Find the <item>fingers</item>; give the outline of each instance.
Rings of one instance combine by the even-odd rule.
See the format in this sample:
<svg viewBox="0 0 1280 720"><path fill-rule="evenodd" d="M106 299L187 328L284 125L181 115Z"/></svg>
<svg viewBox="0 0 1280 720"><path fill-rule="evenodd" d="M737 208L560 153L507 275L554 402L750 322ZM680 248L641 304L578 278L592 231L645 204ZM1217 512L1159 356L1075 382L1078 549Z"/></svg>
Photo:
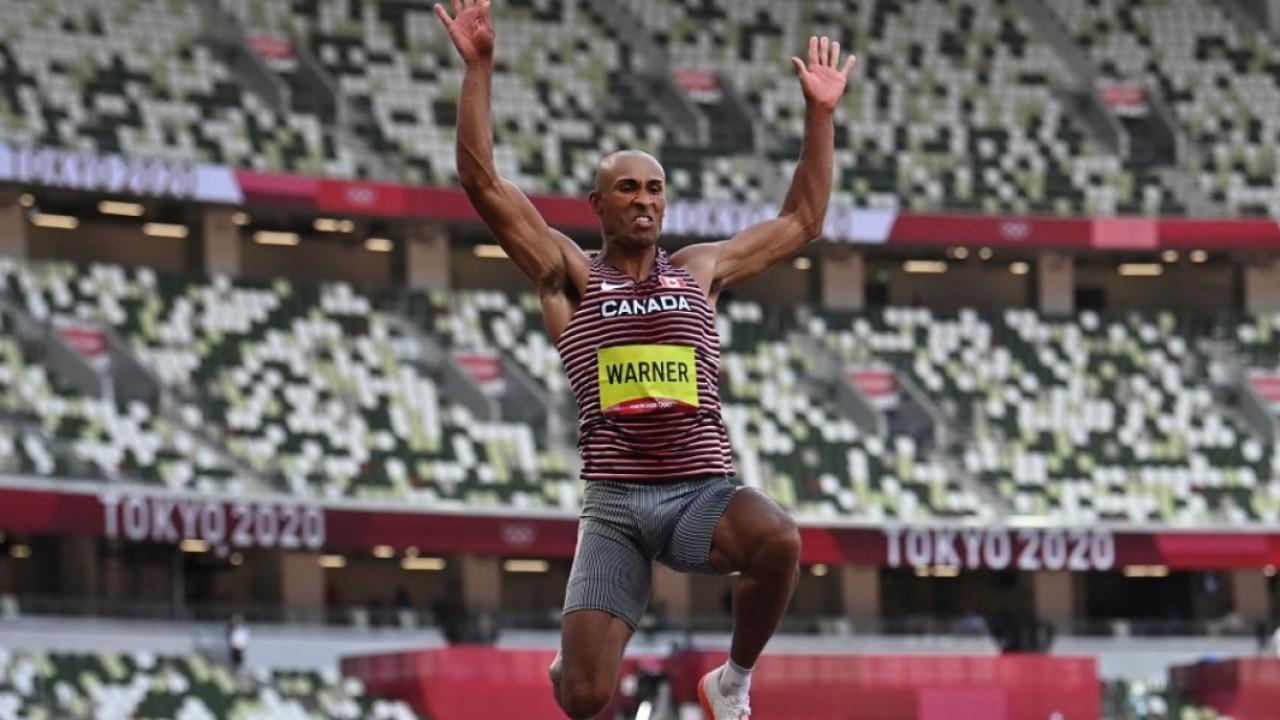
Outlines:
<svg viewBox="0 0 1280 720"><path fill-rule="evenodd" d="M847 59L843 69L841 71L846 79L849 77L856 64L856 56L851 54Z"/></svg>
<svg viewBox="0 0 1280 720"><path fill-rule="evenodd" d="M434 7L435 12L447 29L453 21L442 4L436 3Z"/></svg>
<svg viewBox="0 0 1280 720"><path fill-rule="evenodd" d="M797 77L803 77L807 71L803 61L798 57L793 56L791 59L793 65L796 71Z"/></svg>
<svg viewBox="0 0 1280 720"><path fill-rule="evenodd" d="M463 12L464 7L463 3L459 0L452 0L452 5L455 18Z"/></svg>
<svg viewBox="0 0 1280 720"><path fill-rule="evenodd" d="M826 36L811 36L809 42L809 60L808 65L810 69L820 65L839 70L847 75L852 69L852 64L846 64L843 70L840 70L841 45L838 41L834 41ZM852 54L848 62L852 62Z"/></svg>

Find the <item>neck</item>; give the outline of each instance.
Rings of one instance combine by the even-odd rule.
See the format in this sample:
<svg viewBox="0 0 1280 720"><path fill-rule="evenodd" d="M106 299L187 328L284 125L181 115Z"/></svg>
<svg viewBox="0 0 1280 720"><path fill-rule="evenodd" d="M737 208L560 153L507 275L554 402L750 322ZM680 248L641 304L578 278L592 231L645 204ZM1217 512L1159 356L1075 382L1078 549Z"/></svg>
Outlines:
<svg viewBox="0 0 1280 720"><path fill-rule="evenodd" d="M637 281L642 281L648 278L652 273L656 264L657 250L656 246L635 250L627 249L619 244L606 241L601 254L601 260L605 263L630 276Z"/></svg>

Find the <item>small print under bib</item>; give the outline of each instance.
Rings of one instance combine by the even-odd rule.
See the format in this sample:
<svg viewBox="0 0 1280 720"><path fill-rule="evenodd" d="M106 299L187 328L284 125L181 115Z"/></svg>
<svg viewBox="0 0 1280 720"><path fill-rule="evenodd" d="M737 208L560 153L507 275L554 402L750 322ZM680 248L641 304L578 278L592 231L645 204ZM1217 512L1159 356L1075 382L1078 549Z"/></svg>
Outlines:
<svg viewBox="0 0 1280 720"><path fill-rule="evenodd" d="M597 351L601 411L607 415L639 415L672 410L695 412L699 405L695 351L692 346L664 345L625 345L603 348Z"/></svg>

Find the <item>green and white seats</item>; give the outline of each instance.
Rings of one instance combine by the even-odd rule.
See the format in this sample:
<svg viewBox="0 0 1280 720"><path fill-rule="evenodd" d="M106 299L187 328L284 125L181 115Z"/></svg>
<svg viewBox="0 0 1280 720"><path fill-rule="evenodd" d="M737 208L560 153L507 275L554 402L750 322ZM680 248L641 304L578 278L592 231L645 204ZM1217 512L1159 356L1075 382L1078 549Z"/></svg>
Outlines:
<svg viewBox="0 0 1280 720"><path fill-rule="evenodd" d="M811 322L809 330L847 361L882 359L910 376L967 435L962 452L965 469L998 492L1015 516L1048 517L1070 522L1122 521L1194 524L1274 522L1280 515L1280 455L1271 441L1254 437L1217 401L1203 373L1204 359L1169 315L1108 320L1087 312L1072 320L1047 320L1030 310L1008 310L1000 317L984 317L969 309L948 315L921 309L893 308L858 316L830 313Z"/></svg>
<svg viewBox="0 0 1280 720"><path fill-rule="evenodd" d="M404 702L385 700L368 695L359 679L298 672L258 672L238 677L221 665L212 663L199 656L159 657L147 653L103 654L72 654L10 651L0 647L0 720L123 720L127 718L172 718L176 720L212 720L219 717L249 720L416 720L417 716Z"/></svg>
<svg viewBox="0 0 1280 720"><path fill-rule="evenodd" d="M814 360L802 345L767 329L760 304L732 302L723 306L717 320L724 345L721 388L725 419L735 448L742 481L762 487L787 506L808 516L849 517L870 521L930 519L940 517L981 517L990 511L977 496L961 487L940 462L926 458L910 437L880 437L862 432L855 423L822 403L804 378L814 376Z"/></svg>

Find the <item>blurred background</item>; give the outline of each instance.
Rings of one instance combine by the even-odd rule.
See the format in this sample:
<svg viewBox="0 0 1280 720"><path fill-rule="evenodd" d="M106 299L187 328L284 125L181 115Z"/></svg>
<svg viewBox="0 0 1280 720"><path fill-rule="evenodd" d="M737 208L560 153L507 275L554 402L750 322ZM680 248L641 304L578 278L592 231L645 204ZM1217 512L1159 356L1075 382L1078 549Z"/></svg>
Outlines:
<svg viewBox="0 0 1280 720"><path fill-rule="evenodd" d="M835 185L825 236L787 264L722 297L718 321L724 349L720 386L741 484L769 492L802 521L805 545L798 594L754 681L752 705L770 720L1275 718L1280 694L1276 567L1280 562L1280 163L1280 2L1272 0L494 0L499 46L493 104L499 166L556 226L593 251L600 236L585 200L598 158L618 148L643 148L665 163L669 185L665 248L722 238L777 211L800 149L804 105L787 59L824 33L861 57L837 120ZM555 649L580 500L574 403L529 287L474 215L454 175L454 123L462 70L428 2L402 0L0 0L0 718L558 718L545 673ZM728 647L732 578L683 577L657 568L649 614L632 644L610 718L699 718L692 684Z"/></svg>

